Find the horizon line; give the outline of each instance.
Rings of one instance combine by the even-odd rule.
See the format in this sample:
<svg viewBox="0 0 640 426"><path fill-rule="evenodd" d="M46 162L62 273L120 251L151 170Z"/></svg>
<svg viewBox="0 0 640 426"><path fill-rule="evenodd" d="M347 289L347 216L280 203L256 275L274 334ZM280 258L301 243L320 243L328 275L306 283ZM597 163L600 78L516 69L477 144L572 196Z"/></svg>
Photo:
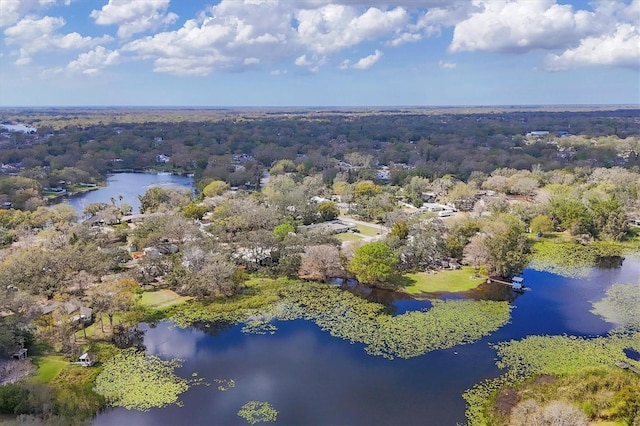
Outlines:
<svg viewBox="0 0 640 426"><path fill-rule="evenodd" d="M578 103L571 104L471 104L427 105L289 105L285 106L265 105L246 105L242 106L220 105L0 105L0 109L5 109L18 108L22 109L29 108L41 109L48 108L57 108L61 109L74 108L81 108L100 109L115 108L119 109L128 108L141 109L139 108L164 109L252 109L384 109L427 109L450 108L528 108L551 107L555 108L568 107L619 107L640 108L640 103L636 104L630 103L603 103L599 104L587 103L582 104Z"/></svg>

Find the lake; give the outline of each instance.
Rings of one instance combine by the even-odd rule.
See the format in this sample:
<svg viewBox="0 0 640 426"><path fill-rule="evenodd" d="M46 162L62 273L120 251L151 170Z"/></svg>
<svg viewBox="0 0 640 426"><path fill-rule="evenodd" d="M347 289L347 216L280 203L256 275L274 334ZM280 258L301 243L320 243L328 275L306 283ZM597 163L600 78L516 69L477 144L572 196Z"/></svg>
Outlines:
<svg viewBox="0 0 640 426"><path fill-rule="evenodd" d="M498 376L501 372L495 365L495 353L488 344L538 334L591 336L603 334L615 327L591 313L591 302L601 299L613 283L636 283L640 274L640 258L626 258L619 268L594 268L586 278L569 278L549 273L526 269L523 273L530 290L514 298L511 322L476 343L433 352L415 358L390 360L366 354L364 345L334 338L311 322L302 320L277 322L278 331L273 335L242 334L240 325L219 331L179 328L166 321L153 326L143 325L148 353L167 358L179 358L185 361L178 374L188 379L195 372L213 386L194 386L181 396L184 407L172 406L143 412L110 407L95 418L95 425L159 425L248 424L236 414L242 405L251 400L268 401L279 413L275 424L426 425L454 425L465 421L463 392L484 379ZM403 311L423 308L420 301L415 305L405 299L389 298L390 310ZM233 379L236 386L226 391L219 391L213 379Z"/></svg>
<svg viewBox="0 0 640 426"><path fill-rule="evenodd" d="M184 176L170 174L140 173L118 173L108 176L105 187L72 196L64 200L76 209L81 217L83 211L89 204L99 202L110 203L112 198L116 199L116 203L126 203L132 206L134 214L139 212L140 203L137 196L142 195L151 187L156 186L179 186L193 188L193 178ZM122 195L122 202L118 199Z"/></svg>

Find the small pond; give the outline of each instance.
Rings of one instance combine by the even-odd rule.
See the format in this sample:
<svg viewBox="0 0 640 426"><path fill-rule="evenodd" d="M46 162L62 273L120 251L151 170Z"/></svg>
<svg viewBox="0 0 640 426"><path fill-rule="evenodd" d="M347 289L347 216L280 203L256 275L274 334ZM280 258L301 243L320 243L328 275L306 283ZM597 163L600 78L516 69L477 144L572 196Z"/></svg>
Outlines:
<svg viewBox="0 0 640 426"><path fill-rule="evenodd" d="M636 283L640 274L640 259L627 257L617 268L593 268L586 278L569 278L549 273L526 269L523 274L531 290L515 297L504 294L504 290L481 289L466 297L510 300L514 306L510 323L475 343L432 352L415 358L390 360L366 354L363 345L332 337L312 322L300 320L278 322L275 335L244 335L240 326L219 330L190 328L181 329L166 321L151 327L143 323L147 351L165 358L179 358L185 361L177 373L187 378L196 372L213 386L195 386L181 396L184 407L173 406L142 412L117 408L108 408L95 419L95 425L157 425L248 424L235 413L249 400L268 401L279 413L275 424L426 425L452 425L465 422L463 392L484 379L501 374L495 365L495 353L488 344L538 334L591 336L605 333L614 327L590 312L592 302L601 299L613 283ZM377 294L369 296L389 306L390 312L396 314L429 306L429 302L418 302ZM233 379L236 386L223 392L217 389L214 379Z"/></svg>
<svg viewBox="0 0 640 426"><path fill-rule="evenodd" d="M64 201L67 202L75 208L79 215L82 215L83 210L91 203L111 203L112 198L118 203L126 203L132 206L132 211L134 214L139 213L139 208L140 204L138 196L144 194L150 187L157 186L179 186L193 188L193 178L189 177L164 173L118 173L109 176L106 182L106 186L84 193L72 196Z"/></svg>

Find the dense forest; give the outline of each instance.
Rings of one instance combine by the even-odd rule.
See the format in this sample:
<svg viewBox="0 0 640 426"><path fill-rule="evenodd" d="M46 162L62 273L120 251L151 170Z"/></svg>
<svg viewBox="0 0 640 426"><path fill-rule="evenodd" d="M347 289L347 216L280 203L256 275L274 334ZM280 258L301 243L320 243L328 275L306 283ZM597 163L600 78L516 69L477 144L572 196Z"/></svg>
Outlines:
<svg viewBox="0 0 640 426"><path fill-rule="evenodd" d="M19 421L43 421L55 424L86 423L106 404L142 409L174 403L189 384L171 373L176 366L152 357L136 358L144 349L139 324L169 319L182 326L219 327L245 322L252 331L269 330L269 323L254 318L287 316L314 320L340 338L365 343L370 354L406 358L478 340L508 322L510 295L444 303L394 322L374 303L338 293L326 282L353 279L371 289L422 294L442 292L421 281L427 273L472 275L474 288L489 279L510 279L529 265L557 273L574 274L597 263L621 264L623 255L640 252L640 109L551 111L541 109L344 111L246 110L146 110L0 109L0 123L32 125L34 131L1 133L0 138L0 305L0 361L28 348L44 366L85 353L98 354L100 364L89 370L66 364L63 375L46 378L41 368L25 382L22 364L4 364L0 376L16 377L16 383L0 385L0 414L20 415ZM107 174L121 171L161 171L195 176L195 196L189 188L153 187L140 195L140 215L116 198L88 205L80 214L57 198L103 186ZM618 381L607 400L578 413L562 408L560 417L632 423L640 420L640 404L629 396L640 389L640 379L619 379L616 370L597 373ZM475 401L470 397L469 423L513 424L527 415L525 405L503 414L491 409L500 386ZM165 392L156 404L125 386L129 378L116 373L134 362L142 380L158 380ZM638 351L637 315L630 314L624 342ZM501 385L520 386L543 369L506 377ZM437 341L432 324L448 324L451 335ZM150 302L161 291L174 296L167 305ZM322 311L333 303L349 308L349 314ZM274 307L282 300L295 307L285 315ZM570 383L575 374L591 375L590 369L559 375ZM619 297L616 303L636 303L631 291ZM510 346L501 348L508 364ZM620 352L625 345L616 343L610 350ZM588 392L570 401L579 405ZM545 402L561 399L559 395L546 396ZM415 329L425 335L416 344ZM529 412L543 411L542 401ZM345 316L359 327L344 325Z"/></svg>

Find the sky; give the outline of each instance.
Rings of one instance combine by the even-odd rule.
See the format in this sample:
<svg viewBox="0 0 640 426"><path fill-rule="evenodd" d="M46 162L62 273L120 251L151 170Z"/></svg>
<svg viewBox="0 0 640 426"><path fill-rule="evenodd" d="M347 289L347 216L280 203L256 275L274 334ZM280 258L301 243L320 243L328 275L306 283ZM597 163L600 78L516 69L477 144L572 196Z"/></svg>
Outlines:
<svg viewBox="0 0 640 426"><path fill-rule="evenodd" d="M208 106L212 107L267 106L411 106L640 104L640 0L217 0L0 0L0 106Z"/></svg>

